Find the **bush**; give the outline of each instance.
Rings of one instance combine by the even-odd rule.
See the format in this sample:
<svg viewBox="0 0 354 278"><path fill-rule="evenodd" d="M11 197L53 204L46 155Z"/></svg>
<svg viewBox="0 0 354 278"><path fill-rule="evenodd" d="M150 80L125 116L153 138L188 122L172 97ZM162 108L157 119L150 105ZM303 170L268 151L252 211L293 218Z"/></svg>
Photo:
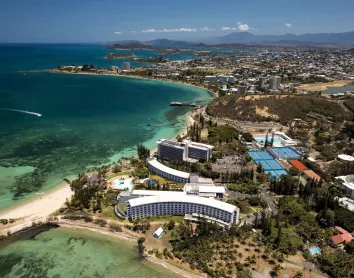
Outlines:
<svg viewBox="0 0 354 278"><path fill-rule="evenodd" d="M100 226L101 227L105 227L107 225L107 221L103 219L96 219L92 222L95 224Z"/></svg>
<svg viewBox="0 0 354 278"><path fill-rule="evenodd" d="M111 231L116 232L122 232L122 229L120 225L116 224L112 224L114 223L110 224L110 226L109 226Z"/></svg>

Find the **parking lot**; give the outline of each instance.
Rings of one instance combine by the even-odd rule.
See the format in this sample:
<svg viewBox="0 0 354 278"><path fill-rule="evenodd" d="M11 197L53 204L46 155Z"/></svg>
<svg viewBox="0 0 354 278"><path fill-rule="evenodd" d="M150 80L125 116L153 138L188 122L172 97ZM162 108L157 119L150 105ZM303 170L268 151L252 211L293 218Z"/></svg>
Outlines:
<svg viewBox="0 0 354 278"><path fill-rule="evenodd" d="M218 159L215 164L214 162L212 165L212 170L218 172L224 173L229 172L240 172L242 168L242 162L239 156L235 155L233 156L228 156L221 159Z"/></svg>

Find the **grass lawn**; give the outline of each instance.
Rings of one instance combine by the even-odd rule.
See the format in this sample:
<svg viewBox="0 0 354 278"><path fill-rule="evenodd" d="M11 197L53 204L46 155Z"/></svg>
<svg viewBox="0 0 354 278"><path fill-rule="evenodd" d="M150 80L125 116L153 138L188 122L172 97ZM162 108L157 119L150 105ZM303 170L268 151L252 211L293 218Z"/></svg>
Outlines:
<svg viewBox="0 0 354 278"><path fill-rule="evenodd" d="M168 182L172 182L170 181L165 179L157 175L150 175L150 179L158 181L160 184L166 184Z"/></svg>
<svg viewBox="0 0 354 278"><path fill-rule="evenodd" d="M126 204L119 204L119 206L118 204L119 208L122 212L126 212Z"/></svg>
<svg viewBox="0 0 354 278"><path fill-rule="evenodd" d="M239 216L241 218L243 218L247 216L249 214L245 213L240 213Z"/></svg>
<svg viewBox="0 0 354 278"><path fill-rule="evenodd" d="M113 206L106 206L102 201L101 205L102 209L102 213L100 214L97 213L92 215L96 216L101 216L107 219L116 220L114 221L120 220L115 214Z"/></svg>
<svg viewBox="0 0 354 278"><path fill-rule="evenodd" d="M114 177L123 176L127 176L131 175L131 171L129 170L125 171L124 171L117 173L111 173L107 174L107 178L108 180L114 178Z"/></svg>

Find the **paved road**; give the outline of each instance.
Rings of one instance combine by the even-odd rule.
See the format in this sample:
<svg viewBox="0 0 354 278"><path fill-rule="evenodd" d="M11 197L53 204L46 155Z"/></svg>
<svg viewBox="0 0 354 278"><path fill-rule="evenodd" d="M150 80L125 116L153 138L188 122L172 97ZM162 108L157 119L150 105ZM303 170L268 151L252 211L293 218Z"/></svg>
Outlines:
<svg viewBox="0 0 354 278"><path fill-rule="evenodd" d="M302 263L293 261L287 259L283 260L288 263L292 264L307 270L307 271L311 270L312 273L315 273L320 276L324 277L328 277L328 275L322 272L316 268L315 269L315 265L311 262L305 261L307 262Z"/></svg>
<svg viewBox="0 0 354 278"><path fill-rule="evenodd" d="M268 209L266 210L270 213L276 214L278 213L278 209L276 207L274 201L278 198L271 195L267 192L265 184L261 185L262 189L260 195L267 203L268 205ZM248 223L250 224L254 223L256 216L254 213L243 218L244 223Z"/></svg>

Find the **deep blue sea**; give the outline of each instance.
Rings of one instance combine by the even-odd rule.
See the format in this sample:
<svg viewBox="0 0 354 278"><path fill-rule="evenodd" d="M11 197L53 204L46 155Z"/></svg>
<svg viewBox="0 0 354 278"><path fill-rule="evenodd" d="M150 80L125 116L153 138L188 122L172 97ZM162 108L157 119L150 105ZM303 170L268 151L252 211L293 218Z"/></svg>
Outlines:
<svg viewBox="0 0 354 278"><path fill-rule="evenodd" d="M99 45L1 45L0 50L0 109L0 134L0 211L31 197L37 192L41 192L57 186L64 178L73 176L94 166L116 161L122 156L136 155L135 147L140 142L151 148L160 137L171 138L185 127L185 114L190 110L187 108L169 108L169 101L189 101L210 98L210 94L204 90L178 84L132 78L101 76L75 75L47 73L38 70L55 68L59 65L82 64L91 64L101 67L120 66L124 60L108 60L103 57L109 52ZM154 56L153 51L133 51L139 56ZM12 109L41 113L42 117L20 112L5 110ZM169 57L176 60L189 57L177 55ZM132 66L141 66L141 62Z"/></svg>

